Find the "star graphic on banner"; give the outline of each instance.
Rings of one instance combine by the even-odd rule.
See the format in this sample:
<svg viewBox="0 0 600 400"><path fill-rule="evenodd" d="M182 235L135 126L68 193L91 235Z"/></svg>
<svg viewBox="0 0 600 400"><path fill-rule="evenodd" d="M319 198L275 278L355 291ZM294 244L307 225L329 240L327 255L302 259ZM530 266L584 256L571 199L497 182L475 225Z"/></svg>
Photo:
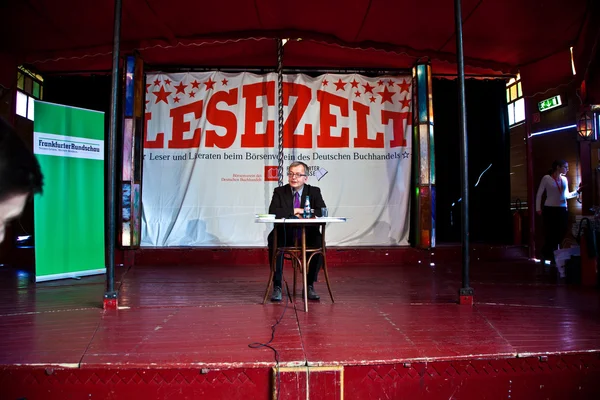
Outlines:
<svg viewBox="0 0 600 400"><path fill-rule="evenodd" d="M180 100L179 97L175 96L173 99L174 103L179 103Z"/></svg>
<svg viewBox="0 0 600 400"><path fill-rule="evenodd" d="M359 82L358 82L354 79L351 83L350 81L352 88L358 88Z"/></svg>
<svg viewBox="0 0 600 400"><path fill-rule="evenodd" d="M391 79L387 81L387 85L390 86L394 86L394 83Z"/></svg>
<svg viewBox="0 0 600 400"><path fill-rule="evenodd" d="M400 88L400 93L405 92L403 91L409 92L410 88L410 84L403 79L402 83L397 83L397 84Z"/></svg>
<svg viewBox="0 0 600 400"><path fill-rule="evenodd" d="M171 85L171 80L167 79L164 81L166 85Z"/></svg>
<svg viewBox="0 0 600 400"><path fill-rule="evenodd" d="M200 82L199 82L196 80L195 80L192 82L191 83L193 90L194 88L197 89L199 88Z"/></svg>
<svg viewBox="0 0 600 400"><path fill-rule="evenodd" d="M190 98L194 98L195 97L195 93L193 90L189 92L189 96Z"/></svg>
<svg viewBox="0 0 600 400"><path fill-rule="evenodd" d="M151 85L152 87L152 84L146 84L146 93L148 93L148 90Z"/></svg>
<svg viewBox="0 0 600 400"><path fill-rule="evenodd" d="M323 80L322 84L323 86L327 86L329 82L327 80Z"/></svg>
<svg viewBox="0 0 600 400"><path fill-rule="evenodd" d="M146 100L145 103L145 108L147 111L147 106L150 101L148 100Z"/></svg>
<svg viewBox="0 0 600 400"><path fill-rule="evenodd" d="M168 96L173 92L169 92L165 91L164 86L161 85L159 91L152 92L156 97L156 99L155 104L156 104L160 101L164 101L167 105L168 103Z"/></svg>
<svg viewBox="0 0 600 400"><path fill-rule="evenodd" d="M334 84L336 87L336 91L341 90L345 90L345 83L340 78L337 83L336 81Z"/></svg>
<svg viewBox="0 0 600 400"><path fill-rule="evenodd" d="M184 85L183 82L180 82L179 85L175 85L174 87L176 90L176 94L182 93L185 94L185 89L187 86L188 85Z"/></svg>
<svg viewBox="0 0 600 400"><path fill-rule="evenodd" d="M156 79L154 82L155 87L156 86L160 86L160 80Z"/></svg>
<svg viewBox="0 0 600 400"><path fill-rule="evenodd" d="M223 79L221 82L223 86L227 86L228 82L228 81L227 79Z"/></svg>
<svg viewBox="0 0 600 400"><path fill-rule="evenodd" d="M357 91L353 94L355 94L355 97L360 97L361 93L358 91Z"/></svg>
<svg viewBox="0 0 600 400"><path fill-rule="evenodd" d="M372 96L369 98L369 99L371 103L374 103L376 100L376 98Z"/></svg>
<svg viewBox="0 0 600 400"><path fill-rule="evenodd" d="M409 157L410 153L409 153L405 151L405 152L402 153L403 157L404 159L405 157L405 159Z"/></svg>
<svg viewBox="0 0 600 400"><path fill-rule="evenodd" d="M213 88L213 87L216 82L209 78L210 79L203 83L206 85L206 90L214 89Z"/></svg>
<svg viewBox="0 0 600 400"><path fill-rule="evenodd" d="M402 105L402 106L401 110L402 109L409 107L410 107L410 99L406 98L404 99L399 101Z"/></svg>
<svg viewBox="0 0 600 400"><path fill-rule="evenodd" d="M371 86L368 82L364 85L361 85L364 87L365 91L365 93L373 93L373 91L372 91L375 87L376 86Z"/></svg>
<svg viewBox="0 0 600 400"><path fill-rule="evenodd" d="M393 104L392 98L395 94L395 92L388 91L388 90L387 86L384 86L384 90L381 92L377 92L381 97L381 104L382 104L387 101L388 101Z"/></svg>
<svg viewBox="0 0 600 400"><path fill-rule="evenodd" d="M383 80L379 80L377 83L379 87L380 86L384 85L384 81Z"/></svg>

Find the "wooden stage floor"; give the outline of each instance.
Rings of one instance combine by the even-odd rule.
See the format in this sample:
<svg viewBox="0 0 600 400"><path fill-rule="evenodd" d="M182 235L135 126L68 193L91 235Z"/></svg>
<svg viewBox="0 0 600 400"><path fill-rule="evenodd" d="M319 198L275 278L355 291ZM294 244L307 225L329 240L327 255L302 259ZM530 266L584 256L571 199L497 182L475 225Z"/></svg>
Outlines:
<svg viewBox="0 0 600 400"><path fill-rule="evenodd" d="M600 366L600 294L599 290L570 286L557 281L553 270L525 259L472 262L471 280L475 293L473 306L457 305L461 276L459 260L440 263L374 264L367 262L330 266L330 276L336 302L331 304L323 278L316 286L322 300L309 302L309 313L304 313L300 292L296 303L289 302L261 304L269 271L265 265L138 265L127 269L118 267L119 310L105 313L101 307L105 285L103 276L32 284L25 274L7 270L0 272L0 367L14 375L14 368L47 368L91 370L112 369L185 368L203 371L273 367L276 363L273 349L248 347L253 342L266 343L271 337L271 326L279 319L271 346L276 350L280 367L309 367L401 365L469 360L511 360L587 354L594 355L596 362L592 381L598 382ZM0 374L0 389L14 384L2 379ZM598 393L597 384L586 393Z"/></svg>

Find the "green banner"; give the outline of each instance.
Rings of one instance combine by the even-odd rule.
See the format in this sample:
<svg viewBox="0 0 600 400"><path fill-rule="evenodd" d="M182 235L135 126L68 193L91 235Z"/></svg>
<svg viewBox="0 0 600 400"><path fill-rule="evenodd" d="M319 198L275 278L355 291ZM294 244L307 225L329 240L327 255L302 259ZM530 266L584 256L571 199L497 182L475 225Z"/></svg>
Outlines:
<svg viewBox="0 0 600 400"><path fill-rule="evenodd" d="M36 101L34 107L34 151L39 161L44 177L44 192L34 198L36 281L59 279L105 273L104 196L104 113L95 111Z"/></svg>

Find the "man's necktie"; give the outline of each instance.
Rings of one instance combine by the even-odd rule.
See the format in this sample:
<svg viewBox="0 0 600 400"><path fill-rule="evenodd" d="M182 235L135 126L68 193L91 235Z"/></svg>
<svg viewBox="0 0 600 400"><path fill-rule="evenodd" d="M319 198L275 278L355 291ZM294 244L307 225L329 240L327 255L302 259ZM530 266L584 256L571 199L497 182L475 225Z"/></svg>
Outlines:
<svg viewBox="0 0 600 400"><path fill-rule="evenodd" d="M299 192L296 191L294 194L294 208L300 208L300 196ZM296 244L294 245L298 245L298 244L301 239L301 230L297 228L296 227L294 234L295 240L296 238Z"/></svg>

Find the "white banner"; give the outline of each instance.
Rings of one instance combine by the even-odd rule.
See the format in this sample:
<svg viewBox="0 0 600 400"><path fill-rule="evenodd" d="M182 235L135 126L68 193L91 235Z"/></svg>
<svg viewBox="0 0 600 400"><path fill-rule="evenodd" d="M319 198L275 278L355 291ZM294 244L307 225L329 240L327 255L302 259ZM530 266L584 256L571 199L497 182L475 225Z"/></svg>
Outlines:
<svg viewBox="0 0 600 400"><path fill-rule="evenodd" d="M254 214L267 212L273 191L277 184L278 148L277 76L273 73L265 75L242 73L205 72L147 75L146 127L144 144L142 246L264 246L272 225L254 223ZM290 163L296 160L305 162L310 168L308 183L320 187L331 216L348 217L348 223L331 225L327 230L327 245L343 246L408 245L411 153L411 76L367 77L355 74L347 75L327 74L315 77L299 74L283 76L283 120L284 176Z"/></svg>

